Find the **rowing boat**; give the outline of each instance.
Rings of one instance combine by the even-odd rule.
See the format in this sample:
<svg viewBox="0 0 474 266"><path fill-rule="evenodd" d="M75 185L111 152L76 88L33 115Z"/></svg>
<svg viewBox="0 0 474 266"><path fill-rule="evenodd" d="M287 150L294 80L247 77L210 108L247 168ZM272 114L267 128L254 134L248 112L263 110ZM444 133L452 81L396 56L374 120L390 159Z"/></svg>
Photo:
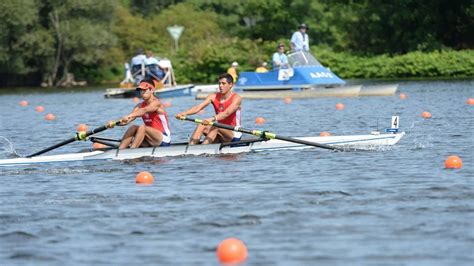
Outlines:
<svg viewBox="0 0 474 266"><path fill-rule="evenodd" d="M157 147L130 149L123 149L121 150L114 148L99 150L90 150L76 153L29 157L23 158L4 159L0 160L0 166L13 166L43 163L101 160L123 160L140 158L145 157L157 157L155 158L174 156L203 155L235 154L240 153L295 149L299 149L314 148L314 147L293 142L285 141L277 139L258 139L254 138L231 143L200 145L189 145L186 143L179 143L164 147ZM345 150L368 150L379 149L382 147L395 145L403 136L405 132L397 133L381 134L377 132L365 135L330 136L324 137L303 137L294 139L328 145L336 147L341 147Z"/></svg>

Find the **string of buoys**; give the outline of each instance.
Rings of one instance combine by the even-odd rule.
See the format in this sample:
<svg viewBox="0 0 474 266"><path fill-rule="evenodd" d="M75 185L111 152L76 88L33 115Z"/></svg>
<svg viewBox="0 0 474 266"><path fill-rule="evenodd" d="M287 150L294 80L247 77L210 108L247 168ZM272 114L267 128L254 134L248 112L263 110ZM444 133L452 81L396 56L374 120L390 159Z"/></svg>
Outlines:
<svg viewBox="0 0 474 266"><path fill-rule="evenodd" d="M259 125L262 124L264 124L266 122L265 118L261 117L257 117L255 120L255 123Z"/></svg>
<svg viewBox="0 0 474 266"><path fill-rule="evenodd" d="M422 111L421 117L426 118L424 119L428 119L432 118L432 116L430 112L424 111L423 113Z"/></svg>
<svg viewBox="0 0 474 266"><path fill-rule="evenodd" d="M52 121L56 119L56 116L54 114L50 113L48 113L44 118L49 121Z"/></svg>
<svg viewBox="0 0 474 266"><path fill-rule="evenodd" d="M78 125L76 129L78 132L86 131L88 130L88 126L86 124L82 124L82 123Z"/></svg>
<svg viewBox="0 0 474 266"><path fill-rule="evenodd" d="M474 105L474 98L468 98L466 102L468 105Z"/></svg>
<svg viewBox="0 0 474 266"><path fill-rule="evenodd" d="M337 103L335 107L336 107L337 110L341 110L345 109L345 105L342 103Z"/></svg>
<svg viewBox="0 0 474 266"><path fill-rule="evenodd" d="M327 137L332 135L330 133L326 131L322 131L321 133L320 131L320 136L323 137Z"/></svg>
<svg viewBox="0 0 474 266"><path fill-rule="evenodd" d="M44 110L45 110L43 106L36 106L35 109L36 112L44 112Z"/></svg>
<svg viewBox="0 0 474 266"><path fill-rule="evenodd" d="M445 161L445 168L448 169L458 169L462 168L462 162L461 158L455 155L450 155Z"/></svg>
<svg viewBox="0 0 474 266"><path fill-rule="evenodd" d="M102 149L107 147L109 147L101 143L95 142L94 142L92 146L92 150L95 150Z"/></svg>
<svg viewBox="0 0 474 266"><path fill-rule="evenodd" d="M27 107L29 103L27 102L29 101L23 100L19 102L20 106L26 107L26 105Z"/></svg>
<svg viewBox="0 0 474 266"><path fill-rule="evenodd" d="M408 97L406 93L400 93L399 96L400 100L404 100L408 98L406 97Z"/></svg>
<svg viewBox="0 0 474 266"><path fill-rule="evenodd" d="M231 264L240 263L244 262L247 258L248 252L246 245L239 239L235 238L228 238L222 241L221 241L217 248L216 253L217 257L221 263Z"/></svg>
<svg viewBox="0 0 474 266"><path fill-rule="evenodd" d="M154 182L154 178L152 174L146 171L141 171L143 172L139 172L136 176L136 183L139 184L143 184L148 185L153 183Z"/></svg>

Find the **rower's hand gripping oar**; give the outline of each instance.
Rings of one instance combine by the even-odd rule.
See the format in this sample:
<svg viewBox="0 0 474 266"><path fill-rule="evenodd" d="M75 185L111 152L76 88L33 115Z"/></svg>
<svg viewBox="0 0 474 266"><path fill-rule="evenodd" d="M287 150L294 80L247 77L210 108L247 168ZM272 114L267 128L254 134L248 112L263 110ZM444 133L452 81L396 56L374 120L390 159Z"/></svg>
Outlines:
<svg viewBox="0 0 474 266"><path fill-rule="evenodd" d="M60 147L78 140L86 140L86 138L94 134L107 130L108 128L112 128L116 125L120 123L120 121L111 121L104 125L86 132L77 132L75 136L74 137L61 142L37 152L30 155L26 156L27 158L36 156L47 152Z"/></svg>
<svg viewBox="0 0 474 266"><path fill-rule="evenodd" d="M277 139L286 141L320 148L340 151L344 151L343 148L327 145L299 139L279 135L270 132L257 130L250 130L239 127L235 127L225 124L215 122L207 121L210 122L205 124L216 127L235 131L253 135L263 138L268 139ZM182 115L179 119L193 122L199 124L204 124L202 119L194 119L183 116Z"/></svg>

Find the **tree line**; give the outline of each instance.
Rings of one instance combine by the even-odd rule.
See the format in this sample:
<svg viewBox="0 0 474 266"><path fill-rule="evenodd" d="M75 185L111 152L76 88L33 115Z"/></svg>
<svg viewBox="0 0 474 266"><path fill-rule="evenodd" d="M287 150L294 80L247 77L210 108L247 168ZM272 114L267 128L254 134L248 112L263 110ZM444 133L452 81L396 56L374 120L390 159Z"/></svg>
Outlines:
<svg viewBox="0 0 474 266"><path fill-rule="evenodd" d="M173 62L178 82L210 83L234 61L239 61L242 70L253 70L262 61L269 61L277 43L284 42L288 47L290 37L300 23L308 24L311 50L322 63L344 78L405 77L472 77L474 66L473 51L474 22L472 15L474 4L468 0L439 0L427 1L405 0L388 1L372 0L236 0L232 1L212 0L4 0L0 2L0 76L2 86L17 85L33 85L56 86L66 79L68 73L73 73L77 79L92 82L118 82L123 74L123 63L128 61L137 48L152 50L158 57L167 57ZM166 28L172 25L185 26L177 52Z"/></svg>

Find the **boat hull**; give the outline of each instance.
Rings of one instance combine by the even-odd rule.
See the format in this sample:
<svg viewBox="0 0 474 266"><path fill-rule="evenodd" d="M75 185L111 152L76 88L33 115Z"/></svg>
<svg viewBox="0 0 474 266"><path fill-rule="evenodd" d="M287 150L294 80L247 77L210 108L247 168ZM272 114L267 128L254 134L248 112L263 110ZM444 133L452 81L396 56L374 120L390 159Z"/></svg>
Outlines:
<svg viewBox="0 0 474 266"><path fill-rule="evenodd" d="M341 86L346 83L336 75L324 67L322 66L308 66L306 67L295 67L293 70L293 76L289 77L286 79L281 77L282 75L280 70L275 70L263 73L251 72L243 72L239 73L239 77L235 85L235 90L258 90L269 89L273 90L280 89L290 89L297 88L295 89L322 87L332 87Z"/></svg>
<svg viewBox="0 0 474 266"><path fill-rule="evenodd" d="M30 165L31 164L78 161L99 160L119 160L134 159L144 157L160 157L200 155L234 154L254 151L257 152L278 150L315 148L315 147L279 140L272 139L267 141L257 140L253 142L248 142L235 143L231 145L219 144L200 145L176 144L166 147L157 147L119 150L118 149L100 150L68 154L51 155L26 158L22 158L6 159L0 160L0 166ZM341 136L317 137L307 137L297 138L303 140L350 149L365 150L370 150L376 148L395 145L402 137L405 133L393 134L377 134L363 135Z"/></svg>

